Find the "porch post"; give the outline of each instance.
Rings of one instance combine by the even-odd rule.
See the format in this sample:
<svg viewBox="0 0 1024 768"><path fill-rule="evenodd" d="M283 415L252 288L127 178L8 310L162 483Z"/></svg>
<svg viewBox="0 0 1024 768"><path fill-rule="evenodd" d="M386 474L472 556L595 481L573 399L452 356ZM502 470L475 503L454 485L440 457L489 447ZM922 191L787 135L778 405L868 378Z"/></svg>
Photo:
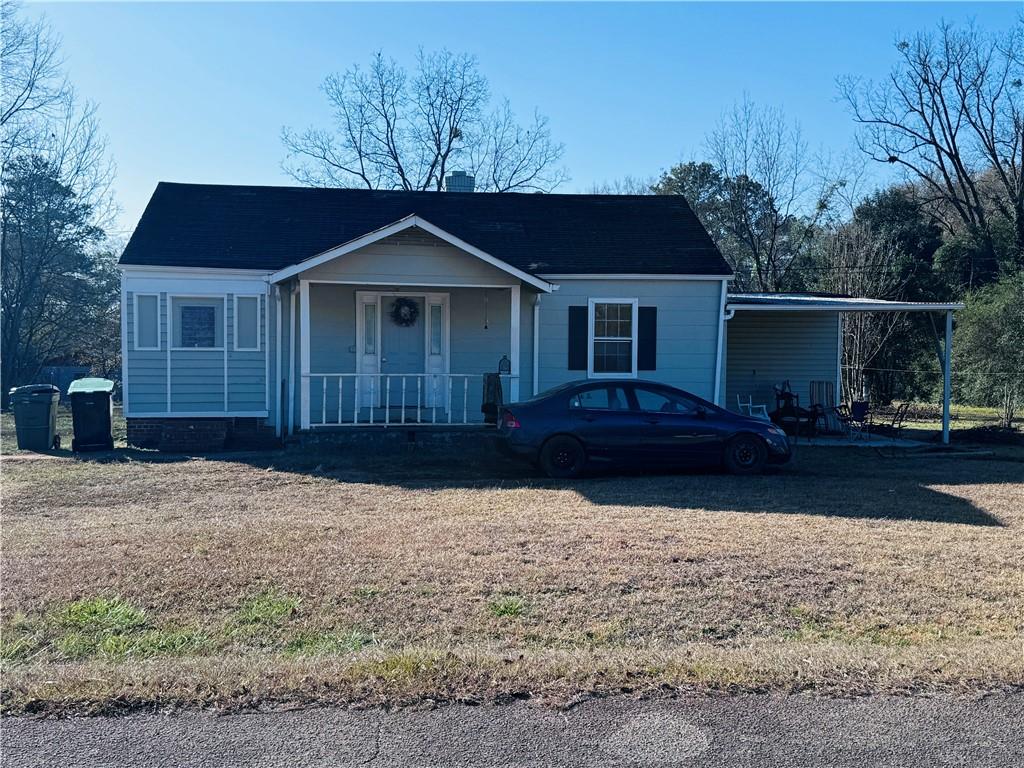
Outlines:
<svg viewBox="0 0 1024 768"><path fill-rule="evenodd" d="M301 335L300 350L301 384L301 411L300 416L302 429L307 431L310 427L310 321L309 284L308 280L300 280L300 331Z"/></svg>
<svg viewBox="0 0 1024 768"><path fill-rule="evenodd" d="M951 310L947 310L945 320L945 339L943 361L943 403L942 426L942 440L945 445L949 443L951 388L951 369L953 322L953 314Z"/></svg>
<svg viewBox="0 0 1024 768"><path fill-rule="evenodd" d="M519 380L520 370L520 345L521 287L518 283L510 288L511 301L510 332L510 357L511 365L510 402L518 402L520 394L520 384Z"/></svg>

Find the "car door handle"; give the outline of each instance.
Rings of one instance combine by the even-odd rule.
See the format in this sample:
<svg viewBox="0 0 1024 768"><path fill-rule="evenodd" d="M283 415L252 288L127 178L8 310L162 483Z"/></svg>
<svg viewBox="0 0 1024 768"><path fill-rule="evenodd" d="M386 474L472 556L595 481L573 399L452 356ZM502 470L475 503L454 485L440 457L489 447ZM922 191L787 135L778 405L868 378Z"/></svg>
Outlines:
<svg viewBox="0 0 1024 768"><path fill-rule="evenodd" d="M650 424L656 424L660 423L660 419L655 417L649 417L645 419L645 421Z"/></svg>
<svg viewBox="0 0 1024 768"><path fill-rule="evenodd" d="M592 415L583 415L582 414L581 419L588 422L592 422L596 420L597 417Z"/></svg>

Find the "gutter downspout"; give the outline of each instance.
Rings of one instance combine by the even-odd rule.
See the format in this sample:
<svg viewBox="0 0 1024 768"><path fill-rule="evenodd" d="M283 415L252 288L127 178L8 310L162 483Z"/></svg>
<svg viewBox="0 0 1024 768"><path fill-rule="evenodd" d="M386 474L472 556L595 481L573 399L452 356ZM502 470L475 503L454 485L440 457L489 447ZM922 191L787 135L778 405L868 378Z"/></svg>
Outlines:
<svg viewBox="0 0 1024 768"><path fill-rule="evenodd" d="M539 391L539 321L540 313L539 313L542 294L536 293L533 308L533 336L532 355L533 359L532 366L532 387L531 396L536 396Z"/></svg>
<svg viewBox="0 0 1024 768"><path fill-rule="evenodd" d="M714 380L714 391L713 402L717 405L721 406L721 387L722 373L723 339L726 320L731 319L733 313L726 314L727 288L728 281L723 279L720 284L720 299L719 322L716 347L716 358Z"/></svg>
<svg viewBox="0 0 1024 768"><path fill-rule="evenodd" d="M273 395L275 399L275 410L276 414L275 435L280 438L283 433L283 417L281 397L282 369L282 340L283 336L282 321L282 305L281 290L279 285L274 285L274 293L276 309L276 359Z"/></svg>
<svg viewBox="0 0 1024 768"><path fill-rule="evenodd" d="M296 306L297 285L293 282L289 293L290 313L289 347L288 398L288 434L294 434L294 412L295 390L295 340Z"/></svg>

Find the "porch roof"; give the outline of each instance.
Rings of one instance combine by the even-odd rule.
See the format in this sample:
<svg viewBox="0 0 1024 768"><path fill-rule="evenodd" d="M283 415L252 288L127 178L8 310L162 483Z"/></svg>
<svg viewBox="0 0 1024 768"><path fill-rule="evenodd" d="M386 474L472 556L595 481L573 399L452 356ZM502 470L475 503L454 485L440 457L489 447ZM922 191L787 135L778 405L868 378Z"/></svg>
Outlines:
<svg viewBox="0 0 1024 768"><path fill-rule="evenodd" d="M818 293L729 292L726 306L727 310L821 311L858 312L916 312L947 311L963 309L964 304L953 302L902 302L868 298Z"/></svg>

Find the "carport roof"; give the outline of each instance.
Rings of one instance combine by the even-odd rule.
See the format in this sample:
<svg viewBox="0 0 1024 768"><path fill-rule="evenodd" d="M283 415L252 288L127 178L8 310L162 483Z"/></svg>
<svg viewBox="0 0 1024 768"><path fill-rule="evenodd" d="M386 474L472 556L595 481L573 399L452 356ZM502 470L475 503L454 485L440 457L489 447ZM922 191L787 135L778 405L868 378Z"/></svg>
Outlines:
<svg viewBox="0 0 1024 768"><path fill-rule="evenodd" d="M727 310L821 311L860 312L883 312L946 311L962 309L964 305L960 303L922 302L902 302L850 296L816 293L729 292L727 299Z"/></svg>

